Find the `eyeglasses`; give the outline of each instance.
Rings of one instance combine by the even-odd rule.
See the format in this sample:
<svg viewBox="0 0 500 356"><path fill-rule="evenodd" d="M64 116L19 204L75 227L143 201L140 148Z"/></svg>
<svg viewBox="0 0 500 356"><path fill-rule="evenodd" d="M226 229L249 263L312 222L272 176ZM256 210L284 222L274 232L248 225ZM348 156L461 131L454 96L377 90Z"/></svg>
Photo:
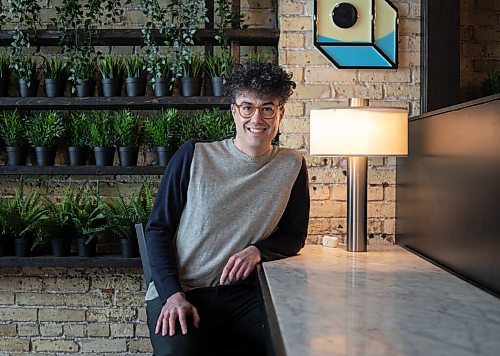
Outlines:
<svg viewBox="0 0 500 356"><path fill-rule="evenodd" d="M268 104L260 106L253 105L244 103L245 104L234 104L238 109L239 114L244 118L251 118L258 109L261 116L266 119L271 119L275 117L277 112L282 106L276 106L272 104Z"/></svg>

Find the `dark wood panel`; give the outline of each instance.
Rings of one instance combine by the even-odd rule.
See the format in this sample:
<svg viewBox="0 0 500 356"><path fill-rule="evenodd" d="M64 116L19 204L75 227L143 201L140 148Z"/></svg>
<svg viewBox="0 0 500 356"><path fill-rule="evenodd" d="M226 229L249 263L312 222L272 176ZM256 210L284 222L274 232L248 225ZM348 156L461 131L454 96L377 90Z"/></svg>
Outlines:
<svg viewBox="0 0 500 356"><path fill-rule="evenodd" d="M36 267L40 266L45 267L115 267L142 268L140 258L126 258L116 255L102 255L104 256L88 257L79 257L75 256L63 257L43 256L29 257L20 257L8 256L0 257L0 267L15 267L32 266Z"/></svg>
<svg viewBox="0 0 500 356"><path fill-rule="evenodd" d="M164 173L165 167L159 166L137 166L133 167L111 166L68 166L64 165L54 166L9 166L5 165L0 167L0 175L161 175Z"/></svg>
<svg viewBox="0 0 500 356"><path fill-rule="evenodd" d="M227 33L229 41L238 41L242 45L252 45L273 46L278 44L280 33L278 29L228 29ZM140 29L132 29L128 30L124 29L115 30L111 29L98 29L96 32L96 45L117 46L139 46L143 44L142 34ZM33 45L38 46L59 46L62 32L53 30L39 30L35 39ZM194 35L195 45L206 45L208 44L217 45L214 37L217 30L208 28L198 30ZM12 41L12 32L4 29L0 32L0 46L9 46ZM158 44L162 44L165 38L156 30L154 37Z"/></svg>
<svg viewBox="0 0 500 356"><path fill-rule="evenodd" d="M26 98L16 97L0 97L0 109L11 109L26 110L35 109L39 110L50 109L62 110L69 109L89 110L98 109L113 109L126 108L140 110L154 110L169 107L175 107L181 109L201 109L209 107L214 107L229 108L230 103L230 99L226 97L204 96L196 96L188 97L180 96L154 97L146 96L144 97L56 97L52 98L44 97L30 97Z"/></svg>

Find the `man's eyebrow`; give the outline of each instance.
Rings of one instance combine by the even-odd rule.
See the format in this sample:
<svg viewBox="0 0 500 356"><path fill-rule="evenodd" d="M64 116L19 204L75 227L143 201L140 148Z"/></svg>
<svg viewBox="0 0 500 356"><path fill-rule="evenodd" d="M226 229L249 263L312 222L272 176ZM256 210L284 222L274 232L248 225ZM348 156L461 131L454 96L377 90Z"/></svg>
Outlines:
<svg viewBox="0 0 500 356"><path fill-rule="evenodd" d="M247 104L252 105L256 105L252 102L248 101L243 101L239 104L237 105ZM268 101L270 102L265 102L261 104L261 106L264 105L275 105L273 101Z"/></svg>

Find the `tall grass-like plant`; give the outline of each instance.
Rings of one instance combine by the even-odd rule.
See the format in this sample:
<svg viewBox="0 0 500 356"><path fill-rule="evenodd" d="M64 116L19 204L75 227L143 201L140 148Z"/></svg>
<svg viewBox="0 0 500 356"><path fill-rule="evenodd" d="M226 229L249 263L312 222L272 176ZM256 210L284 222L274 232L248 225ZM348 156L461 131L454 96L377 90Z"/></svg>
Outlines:
<svg viewBox="0 0 500 356"><path fill-rule="evenodd" d="M136 55L129 57L125 59L125 64L126 74L128 78L142 78L146 77L146 62L144 58L140 56Z"/></svg>
<svg viewBox="0 0 500 356"><path fill-rule="evenodd" d="M139 115L131 113L129 109L126 109L116 112L115 112L113 121L115 140L117 147L136 147L140 146L140 142L141 134L139 125L140 123L140 119Z"/></svg>
<svg viewBox="0 0 500 356"><path fill-rule="evenodd" d="M89 143L91 147L113 147L115 143L114 129L113 124L113 117L109 112L105 111L92 111L91 114L91 121L90 128Z"/></svg>
<svg viewBox="0 0 500 356"><path fill-rule="evenodd" d="M231 71L232 65L232 59L230 53L227 51L222 51L221 53L208 55L205 59L205 70L210 77L222 77L224 84Z"/></svg>
<svg viewBox="0 0 500 356"><path fill-rule="evenodd" d="M235 127L234 122L230 113L228 110L221 110L217 108L213 108L211 109L206 109L196 114L194 127L195 126L196 137L195 138L203 140L216 141L230 138L235 136Z"/></svg>
<svg viewBox="0 0 500 356"><path fill-rule="evenodd" d="M103 78L116 79L122 79L124 75L125 70L125 66L123 58L118 56L111 55L107 55L102 58L99 62L99 70Z"/></svg>
<svg viewBox="0 0 500 356"><path fill-rule="evenodd" d="M183 72L183 76L188 77L201 77L204 67L205 59L201 54L196 52L192 52L184 58L184 61L182 65Z"/></svg>
<svg viewBox="0 0 500 356"><path fill-rule="evenodd" d="M0 137L4 142L6 146L11 147L18 147L23 146L26 142L26 129L25 120L22 118L17 110L11 111L3 111L0 115Z"/></svg>
<svg viewBox="0 0 500 356"><path fill-rule="evenodd" d="M88 145L90 132L90 123L91 123L89 115L87 112L72 112L66 121L66 135L69 147L83 147Z"/></svg>
<svg viewBox="0 0 500 356"><path fill-rule="evenodd" d="M161 54L157 54L156 56L152 57L152 59L148 66L147 70L151 73L152 78L167 78L172 77L172 67L173 63L168 56Z"/></svg>
<svg viewBox="0 0 500 356"><path fill-rule="evenodd" d="M92 57L82 56L74 58L71 62L70 73L70 79L77 83L77 80L84 80L82 81L93 79L95 75L96 65L96 59Z"/></svg>
<svg viewBox="0 0 500 356"><path fill-rule="evenodd" d="M55 111L50 111L48 112L36 112L28 121L26 128L26 136L33 147L56 147L59 141L63 136L65 132L64 123L60 114Z"/></svg>
<svg viewBox="0 0 500 356"><path fill-rule="evenodd" d="M179 144L179 122L181 117L177 108L168 108L155 115L147 118L144 123L144 131L151 145L155 147L177 147Z"/></svg>
<svg viewBox="0 0 500 356"><path fill-rule="evenodd" d="M45 79L53 79L66 80L69 76L70 72L69 71L69 65L66 59L57 57L53 57L50 61L46 63L44 71L44 75Z"/></svg>
<svg viewBox="0 0 500 356"><path fill-rule="evenodd" d="M2 79L6 79L10 78L11 74L11 66L10 68L11 61L10 56L4 53L0 53L0 78Z"/></svg>

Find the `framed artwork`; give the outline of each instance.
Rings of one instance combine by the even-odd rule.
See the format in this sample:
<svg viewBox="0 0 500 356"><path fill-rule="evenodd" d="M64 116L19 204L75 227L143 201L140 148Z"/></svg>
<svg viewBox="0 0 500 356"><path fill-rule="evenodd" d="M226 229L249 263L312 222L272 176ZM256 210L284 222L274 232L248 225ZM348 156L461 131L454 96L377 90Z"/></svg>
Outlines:
<svg viewBox="0 0 500 356"><path fill-rule="evenodd" d="M314 0L314 45L338 68L347 69L397 68L398 58L397 42L398 22L398 12L396 7L387 0Z"/></svg>

